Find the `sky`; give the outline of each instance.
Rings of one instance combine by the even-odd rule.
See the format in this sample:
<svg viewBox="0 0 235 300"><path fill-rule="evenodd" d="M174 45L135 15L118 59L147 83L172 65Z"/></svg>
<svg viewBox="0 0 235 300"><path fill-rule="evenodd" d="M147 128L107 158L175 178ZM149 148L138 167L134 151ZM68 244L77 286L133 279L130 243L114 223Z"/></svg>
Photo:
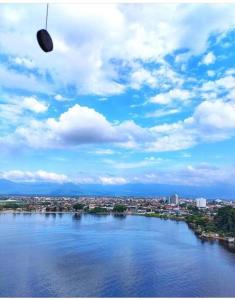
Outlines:
<svg viewBox="0 0 235 300"><path fill-rule="evenodd" d="M51 4L49 8L48 30L53 38L54 50L49 53L42 52L37 43L36 32L45 25L45 4L0 4L0 178L15 181L71 182L80 184L95 183L106 185L116 185L130 183L155 183L203 186L230 184L235 185L235 4L78 4Z"/></svg>

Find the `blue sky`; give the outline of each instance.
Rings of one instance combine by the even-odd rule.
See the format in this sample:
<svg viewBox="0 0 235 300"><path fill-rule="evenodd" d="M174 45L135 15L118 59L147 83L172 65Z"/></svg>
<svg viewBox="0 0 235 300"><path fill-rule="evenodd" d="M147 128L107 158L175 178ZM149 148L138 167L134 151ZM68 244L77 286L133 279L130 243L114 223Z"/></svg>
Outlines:
<svg viewBox="0 0 235 300"><path fill-rule="evenodd" d="M111 184L140 183L160 183L204 186L224 183L235 184L235 46L235 5L210 4L156 4L116 5L54 4L50 5L48 29L54 39L54 51L46 54L40 50L35 37L36 32L44 26L45 4L1 4L0 17L0 177L15 181L40 181Z"/></svg>

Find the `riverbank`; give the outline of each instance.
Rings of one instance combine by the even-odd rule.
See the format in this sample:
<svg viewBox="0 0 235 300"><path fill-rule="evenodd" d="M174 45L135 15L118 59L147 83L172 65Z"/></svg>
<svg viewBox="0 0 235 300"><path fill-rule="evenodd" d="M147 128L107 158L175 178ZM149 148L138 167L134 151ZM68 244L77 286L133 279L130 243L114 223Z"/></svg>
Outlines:
<svg viewBox="0 0 235 300"><path fill-rule="evenodd" d="M198 237L203 240L216 240L225 242L235 244L235 237L221 235L217 232L208 232L204 231L200 225L195 225L195 224L188 221L186 217L182 216L171 215L155 213L151 213L153 214L145 214L146 217L152 217L159 218L167 220L183 221L186 222L190 229L194 230L193 231L197 236Z"/></svg>
<svg viewBox="0 0 235 300"><path fill-rule="evenodd" d="M166 220L181 221L186 222L189 227L197 236L199 238L203 240L214 240L235 244L235 237L227 236L222 235L217 232L208 232L204 231L202 227L193 223L188 221L187 217L167 214L153 213L139 213L121 212L123 213L117 212L100 212L68 211L60 211L56 212L50 211L51 212L45 211L21 211L7 210L3 210L5 211L0 211L0 214L75 214L79 216L83 215L84 214L99 215L130 216L130 215L137 216L141 216L158 218Z"/></svg>

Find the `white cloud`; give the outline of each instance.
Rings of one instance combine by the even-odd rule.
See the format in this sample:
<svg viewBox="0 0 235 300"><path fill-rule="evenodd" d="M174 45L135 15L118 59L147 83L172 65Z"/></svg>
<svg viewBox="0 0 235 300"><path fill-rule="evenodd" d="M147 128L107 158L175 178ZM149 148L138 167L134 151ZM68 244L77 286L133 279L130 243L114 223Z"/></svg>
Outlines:
<svg viewBox="0 0 235 300"><path fill-rule="evenodd" d="M52 172L48 172L43 170L39 170L35 172L28 171L12 170L10 171L2 172L0 173L0 177L8 180L17 181L22 181L29 182L40 181L53 182L60 183L67 182L69 178L65 175Z"/></svg>
<svg viewBox="0 0 235 300"><path fill-rule="evenodd" d="M59 120L52 119L48 119L46 124L51 131L58 137L62 139L64 143L73 144L85 143L108 142L115 141L117 138L115 133L115 127L110 124L103 115L97 112L93 109L76 104L76 105L71 108L60 116Z"/></svg>
<svg viewBox="0 0 235 300"><path fill-rule="evenodd" d="M23 108L31 111L37 113L42 113L48 110L48 105L43 102L38 101L35 97L24 97L24 98L21 104L19 105Z"/></svg>
<svg viewBox="0 0 235 300"><path fill-rule="evenodd" d="M99 179L101 184L106 185L116 185L125 184L129 182L124 178L122 177L107 176L100 176Z"/></svg>
<svg viewBox="0 0 235 300"><path fill-rule="evenodd" d="M85 174L69 178L68 176L60 173L50 172L39 170L34 172L30 171L13 170L2 172L0 172L0 177L9 180L17 182L46 182L61 183L72 182L76 184L92 184L115 185L120 185L130 183L139 183L146 184L150 183L161 184L188 185L186 186L210 186L216 184L230 184L234 185L235 167L233 166L224 166L220 167L202 163L197 165L192 165L174 166L176 167L153 169L152 171L140 172L137 171L133 174L128 174L125 168L124 169L125 175L99 175L89 176ZM136 166L137 170L138 166Z"/></svg>
<svg viewBox="0 0 235 300"><path fill-rule="evenodd" d="M159 152L176 151L193 147L196 143L194 136L189 132L188 132L183 129L180 131L172 132L168 134L162 136L156 137L156 141L149 144L146 150L152 152Z"/></svg>
<svg viewBox="0 0 235 300"><path fill-rule="evenodd" d="M56 94L54 97L55 100L61 102L68 101L68 98L66 98L63 96L59 94Z"/></svg>
<svg viewBox="0 0 235 300"><path fill-rule="evenodd" d="M0 123L3 124L8 127L17 125L29 122L33 115L46 112L48 108L48 104L47 104L43 101L39 100L34 96L25 97L23 96L12 96L10 97L6 95L2 95L0 107Z"/></svg>
<svg viewBox="0 0 235 300"><path fill-rule="evenodd" d="M183 121L179 121L175 123L158 125L149 129L155 134L155 141L150 141L145 147L150 151L173 151L190 148L200 143L207 142L221 141L235 136L235 105L233 101L224 102L220 100L207 100L198 105L191 117L187 118Z"/></svg>
<svg viewBox="0 0 235 300"><path fill-rule="evenodd" d="M11 89L25 90L33 93L39 92L37 93L45 93L50 94L52 90L52 86L46 81L45 77L38 78L33 74L25 74L6 67L4 65L0 65L0 77L1 87L3 87ZM1 32L0 35L1 37Z"/></svg>
<svg viewBox="0 0 235 300"><path fill-rule="evenodd" d="M137 174L133 180L136 182L147 183L170 184L178 185L197 186L210 186L214 184L230 184L234 185L235 170L234 166L226 167L225 166L221 167L214 166L206 164L200 164L193 166L191 165L168 169L138 175Z"/></svg>
<svg viewBox="0 0 235 300"><path fill-rule="evenodd" d="M233 166L227 166L220 167L202 163L198 165L188 165L155 170L151 172L137 172L133 175L129 174L119 176L111 175L104 175L88 176L85 174L71 178L63 174L39 170L34 172L30 171L13 170L2 172L0 172L0 177L9 180L17 182L46 182L61 183L72 182L76 184L91 184L116 185L120 185L130 183L139 183L146 184L150 183L161 184L188 185L186 186L210 186L216 184L230 184L234 185L235 167Z"/></svg>
<svg viewBox="0 0 235 300"><path fill-rule="evenodd" d="M218 136L225 134L226 135L230 133L234 134L235 124L235 103L231 102L224 102L217 100L215 101L205 101L200 104L196 109L192 117L186 120L185 123L190 126L194 126L198 130L203 132L202 138L207 139L212 134L212 138Z"/></svg>
<svg viewBox="0 0 235 300"><path fill-rule="evenodd" d="M139 68L131 74L130 85L133 89L140 89L143 85L147 85L153 88L156 87L157 81L157 77L151 72L143 68Z"/></svg>
<svg viewBox="0 0 235 300"><path fill-rule="evenodd" d="M176 114L180 112L181 112L181 110L177 108L173 108L175 109L159 109L149 113L144 114L146 115L144 116L148 118L152 117L150 118L156 117L158 118L171 115Z"/></svg>
<svg viewBox="0 0 235 300"><path fill-rule="evenodd" d="M211 33L219 33L229 30L235 23L234 18L235 8L230 5L186 4L161 4L135 5L77 4L52 4L50 11L50 17L49 30L54 38L55 50L51 53L45 56L39 48L34 38L36 32L44 14L45 6L39 4L36 11L33 5L24 4L15 6L10 5L2 5L0 18L1 22L0 44L2 52L16 58L16 62L30 69L34 63L40 74L49 74L54 82L46 85L46 80L42 85L42 79L17 73L9 69L1 70L0 75L1 84L7 87L14 85L32 91L40 90L40 85L45 87L40 91L50 93L60 87L75 86L78 94L88 94L109 95L122 93L126 88L125 84L121 84L119 80L121 75L118 71L119 63L114 63L114 58L118 61L124 61L124 65L131 66L139 59L141 66L143 62L151 62L162 63L164 57L178 49L188 49L191 55L204 53L207 48L208 39ZM129 77L130 85L137 89L143 83L154 87L158 81L154 78L154 74L147 74L148 70L142 71L131 67ZM160 78L160 74L155 74Z"/></svg>
<svg viewBox="0 0 235 300"><path fill-rule="evenodd" d="M138 126L132 121L126 121L119 124L111 123L101 114L90 108L76 104L60 115L59 119L50 118L44 121L31 120L27 126L17 128L15 134L29 146L38 148L51 148L76 146L82 144L109 143L121 143L125 144L137 140L140 142L144 140L148 137L146 130Z"/></svg>
<svg viewBox="0 0 235 300"><path fill-rule="evenodd" d="M99 149L93 152L96 154L101 155L111 155L115 154L115 151L111 149Z"/></svg>
<svg viewBox="0 0 235 300"><path fill-rule="evenodd" d="M165 93L163 93L157 94L157 95L150 98L149 102L159 104L169 104L174 101L180 101L184 102L189 100L192 96L188 90L178 89L173 89Z"/></svg>
<svg viewBox="0 0 235 300"><path fill-rule="evenodd" d="M106 159L102 161L107 164L112 166L113 169L119 169L123 170L132 169L137 169L149 167L158 165L164 161L160 158L156 158L152 156L148 157L145 157L143 160L130 162L121 162L116 160Z"/></svg>
<svg viewBox="0 0 235 300"><path fill-rule="evenodd" d="M213 64L215 62L216 58L214 54L212 53L214 52L210 52L204 56L202 60L202 63L206 65Z"/></svg>
<svg viewBox="0 0 235 300"><path fill-rule="evenodd" d="M214 70L209 70L208 69L207 74L209 77L214 77L216 73Z"/></svg>
<svg viewBox="0 0 235 300"><path fill-rule="evenodd" d="M106 97L102 97L97 100L101 101L107 101L109 99Z"/></svg>
<svg viewBox="0 0 235 300"><path fill-rule="evenodd" d="M46 148L75 147L82 144L111 144L128 149L134 149L140 151L162 152L163 151L175 151L190 148L199 143L211 141L218 141L223 140L235 135L235 104L232 102L225 102L218 100L207 100L198 105L192 115L184 120L173 123L167 123L151 127L140 127L132 121L126 121L117 124L109 122L104 116L93 109L76 104L67 111L60 115L59 119L50 118L44 121L31 120L27 126L23 127L18 127L12 138L34 148Z"/></svg>
<svg viewBox="0 0 235 300"><path fill-rule="evenodd" d="M223 88L228 89L235 88L235 77L231 76L227 76L223 77L217 80L216 83L217 86Z"/></svg>
<svg viewBox="0 0 235 300"><path fill-rule="evenodd" d="M33 69L35 66L35 62L31 59L29 59L25 57L14 57L13 59L12 57L12 62L18 65L23 66L29 69Z"/></svg>
<svg viewBox="0 0 235 300"><path fill-rule="evenodd" d="M229 76L225 76L218 79L214 81L211 80L209 81L204 82L201 87L201 91L206 92L208 91L217 92L222 89L228 90L233 89L235 88L235 77L234 77L230 75Z"/></svg>

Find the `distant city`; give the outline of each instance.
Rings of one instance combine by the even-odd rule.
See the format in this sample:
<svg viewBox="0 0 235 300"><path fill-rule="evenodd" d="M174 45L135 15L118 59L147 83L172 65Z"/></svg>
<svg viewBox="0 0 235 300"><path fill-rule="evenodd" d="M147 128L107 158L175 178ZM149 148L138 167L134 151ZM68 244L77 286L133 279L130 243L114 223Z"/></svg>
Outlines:
<svg viewBox="0 0 235 300"><path fill-rule="evenodd" d="M167 197L163 196L155 197L127 197L93 196L64 197L58 196L0 196L0 210L22 212L20 211L53 212L76 212L74 205L79 204L83 205L83 210L87 211L98 207L108 211L106 212L112 212L116 204L125 205L127 214L136 213L141 214L157 212L165 213L169 213L177 215L184 215L188 213L188 205L192 205L200 209L205 209L209 212L222 206L227 205L235 206L235 199L228 200L214 199L207 199L202 197L196 198L185 198L181 197L177 194L172 195Z"/></svg>
<svg viewBox="0 0 235 300"><path fill-rule="evenodd" d="M98 207L108 212L112 212L115 206L119 204L126 207L125 213L130 214L134 213L143 214L147 214L155 212L168 213L179 216L184 215L189 213L188 206L194 206L200 209L205 209L208 213L223 206L230 205L235 208L235 199L228 200L214 199L207 199L202 197L196 198L185 198L181 197L177 193L167 197L158 196L160 197L126 197L92 196L65 197L57 196L0 196L0 210L20 212L24 211L47 212L77 212L76 204L82 204L83 210L87 212Z"/></svg>
<svg viewBox="0 0 235 300"><path fill-rule="evenodd" d="M229 201L218 199L208 201L207 199L202 197L193 199L180 197L176 193L168 197L150 197L146 198L136 197L92 197L88 196L74 197L17 196L0 198L0 211L4 212L23 213L73 213L80 217L82 213L89 214L140 215L150 217L156 217L166 219L172 219L178 221L186 221L191 228L202 238L211 239L218 239L230 242L235 243L235 201Z"/></svg>

